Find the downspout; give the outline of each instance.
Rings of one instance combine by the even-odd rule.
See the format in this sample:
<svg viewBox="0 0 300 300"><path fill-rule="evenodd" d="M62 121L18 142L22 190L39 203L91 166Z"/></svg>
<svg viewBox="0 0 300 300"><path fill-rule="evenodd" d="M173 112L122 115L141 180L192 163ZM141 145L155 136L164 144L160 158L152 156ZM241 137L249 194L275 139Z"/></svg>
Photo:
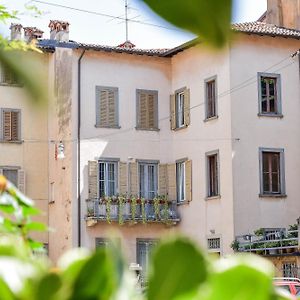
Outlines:
<svg viewBox="0 0 300 300"><path fill-rule="evenodd" d="M81 137L80 133L81 125L81 61L84 55L86 50L84 49L81 54L78 60L78 101L77 106L78 104L77 111L78 112L77 119L77 176L78 180L77 184L78 202L78 247L81 247L81 197L80 192L81 194L80 185L81 178L80 169L81 165L80 164L81 146L80 148Z"/></svg>

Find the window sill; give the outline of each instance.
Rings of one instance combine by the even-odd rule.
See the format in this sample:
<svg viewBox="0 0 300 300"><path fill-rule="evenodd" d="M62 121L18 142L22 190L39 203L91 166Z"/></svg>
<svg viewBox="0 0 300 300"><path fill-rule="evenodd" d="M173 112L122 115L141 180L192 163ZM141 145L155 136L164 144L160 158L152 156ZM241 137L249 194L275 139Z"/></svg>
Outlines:
<svg viewBox="0 0 300 300"><path fill-rule="evenodd" d="M157 132L161 130L158 128L147 128L135 127L136 130L143 131L156 131Z"/></svg>
<svg viewBox="0 0 300 300"><path fill-rule="evenodd" d="M185 200L183 201L177 202L177 206L189 205L190 201Z"/></svg>
<svg viewBox="0 0 300 300"><path fill-rule="evenodd" d="M18 87L22 88L24 86L21 84L16 84L4 83L0 83L0 86L13 87Z"/></svg>
<svg viewBox="0 0 300 300"><path fill-rule="evenodd" d="M262 198L285 198L288 196L285 194L259 194L259 197Z"/></svg>
<svg viewBox="0 0 300 300"><path fill-rule="evenodd" d="M100 128L113 129L119 129L122 127L120 126L109 126L95 125L96 128Z"/></svg>
<svg viewBox="0 0 300 300"><path fill-rule="evenodd" d="M11 144L22 144L23 142L23 140L10 141L4 140L0 140L0 143Z"/></svg>
<svg viewBox="0 0 300 300"><path fill-rule="evenodd" d="M216 195L218 196L209 196L204 199L206 200L214 200L221 199L221 195Z"/></svg>
<svg viewBox="0 0 300 300"><path fill-rule="evenodd" d="M216 116L210 117L203 120L203 122L208 122L213 120L217 120L219 116L217 114Z"/></svg>
<svg viewBox="0 0 300 300"><path fill-rule="evenodd" d="M174 128L173 131L179 131L187 128L188 127L186 124L185 126L179 127Z"/></svg>
<svg viewBox="0 0 300 300"><path fill-rule="evenodd" d="M271 114L265 113L258 113L258 115L257 113L258 117L264 117L279 118L283 118L283 114L275 114L269 113Z"/></svg>

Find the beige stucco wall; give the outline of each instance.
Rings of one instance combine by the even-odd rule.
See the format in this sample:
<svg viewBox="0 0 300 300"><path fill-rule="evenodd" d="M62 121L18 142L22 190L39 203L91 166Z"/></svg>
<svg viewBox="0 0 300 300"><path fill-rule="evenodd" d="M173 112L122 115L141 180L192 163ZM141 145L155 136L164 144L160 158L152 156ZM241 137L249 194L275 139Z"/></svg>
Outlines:
<svg viewBox="0 0 300 300"><path fill-rule="evenodd" d="M300 209L298 187L298 179L300 175L300 162L298 153L300 145L298 130L300 126L300 113L299 72L298 57L293 58L289 56L299 48L300 42L296 40L279 38L250 36L241 36L241 40L232 47L230 55L230 66L232 129L232 137L240 139L233 142L233 171L234 201L235 235L253 233L253 230L262 227L285 227L290 224L294 224L299 216ZM272 148L284 148L286 194L287 198L259 198L259 147ZM265 71L281 74L282 105L283 118L258 117L258 96L257 73ZM243 81L251 79L240 86Z"/></svg>
<svg viewBox="0 0 300 300"><path fill-rule="evenodd" d="M184 51L172 57L172 92L185 86L190 89L191 124L188 128L177 131L169 132L169 137L172 141L173 155L174 160L186 157L192 160L192 187L193 199L191 203L180 207L182 220L179 226L180 230L197 241L205 248L207 247L207 237L221 237L221 242L223 246L222 252L225 254L231 252L229 245L233 238L233 219L232 174L231 157L232 149L231 132L230 99L228 95L217 99L218 115L217 119L204 122L205 116L205 80L217 75L217 94L221 94L230 87L229 74L229 60L228 49L218 52L198 46ZM207 192L206 153L215 150L219 150L220 186L221 198L206 200Z"/></svg>
<svg viewBox="0 0 300 300"><path fill-rule="evenodd" d="M21 143L14 143L0 142L0 166L19 167L25 171L25 192L27 196L34 200L36 205L43 213L34 219L48 224L48 159L47 124L48 120L46 106L39 106L34 103L27 92L24 87L19 87L0 85L0 108L21 109ZM39 54L25 53L26 59L36 58L36 66L42 68L44 73L47 74L48 66L48 54ZM43 233L33 233L32 236L43 243L48 243L48 232ZM40 72L36 70L36 74ZM36 75L33 72L32 76Z"/></svg>

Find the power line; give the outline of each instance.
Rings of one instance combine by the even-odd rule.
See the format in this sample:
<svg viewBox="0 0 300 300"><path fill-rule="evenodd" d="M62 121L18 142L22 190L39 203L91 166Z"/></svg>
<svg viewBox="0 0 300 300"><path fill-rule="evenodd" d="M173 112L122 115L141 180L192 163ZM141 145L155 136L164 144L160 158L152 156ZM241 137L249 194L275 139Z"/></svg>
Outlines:
<svg viewBox="0 0 300 300"><path fill-rule="evenodd" d="M51 6L58 7L75 11L82 12L89 14L97 15L100 16L112 19L118 19L124 21L126 21L126 16L125 18L121 16L116 16L99 12L82 9L68 6L63 5L49 2L37 0L32 0L32 2L43 4ZM186 31L175 28L165 26L137 20L131 19L127 19L129 23L130 22L155 27L169 30L181 32L185 32Z"/></svg>
<svg viewBox="0 0 300 300"><path fill-rule="evenodd" d="M236 86L217 95L218 99L220 99L248 86L252 85L252 84L257 82L257 76L255 75L240 83ZM134 127L125 128L113 133L105 134L87 138L82 138L81 141L90 141L92 142L99 139L112 136L117 135L128 132L135 129L135 125ZM277 66L281 64L291 57L294 58L294 54L292 54L262 71L262 72L266 72ZM34 142L57 143L60 141L48 140L23 140L23 142ZM287 64L277 69L273 70L273 72L277 72L286 68L294 64L296 61ZM206 102L202 102L190 107L190 111L194 109L204 105ZM220 138L218 139L210 139L212 140L240 140L237 138ZM170 119L170 115L164 117L159 119L158 122L164 121ZM63 138L63 142L77 142L77 139L64 140ZM187 139L190 140L200 140L204 141L209 139ZM157 142L164 141L164 139L157 140L152 140ZM176 141L173 138L172 141Z"/></svg>

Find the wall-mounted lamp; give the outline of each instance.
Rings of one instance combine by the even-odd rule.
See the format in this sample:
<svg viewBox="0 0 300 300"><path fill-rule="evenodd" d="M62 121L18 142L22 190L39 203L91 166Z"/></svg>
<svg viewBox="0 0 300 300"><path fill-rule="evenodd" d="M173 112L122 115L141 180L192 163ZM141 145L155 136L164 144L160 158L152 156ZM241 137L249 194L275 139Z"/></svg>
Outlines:
<svg viewBox="0 0 300 300"><path fill-rule="evenodd" d="M63 141L60 141L57 148L58 151L57 156L58 159L64 159L65 157L64 150L64 146L62 142Z"/></svg>

